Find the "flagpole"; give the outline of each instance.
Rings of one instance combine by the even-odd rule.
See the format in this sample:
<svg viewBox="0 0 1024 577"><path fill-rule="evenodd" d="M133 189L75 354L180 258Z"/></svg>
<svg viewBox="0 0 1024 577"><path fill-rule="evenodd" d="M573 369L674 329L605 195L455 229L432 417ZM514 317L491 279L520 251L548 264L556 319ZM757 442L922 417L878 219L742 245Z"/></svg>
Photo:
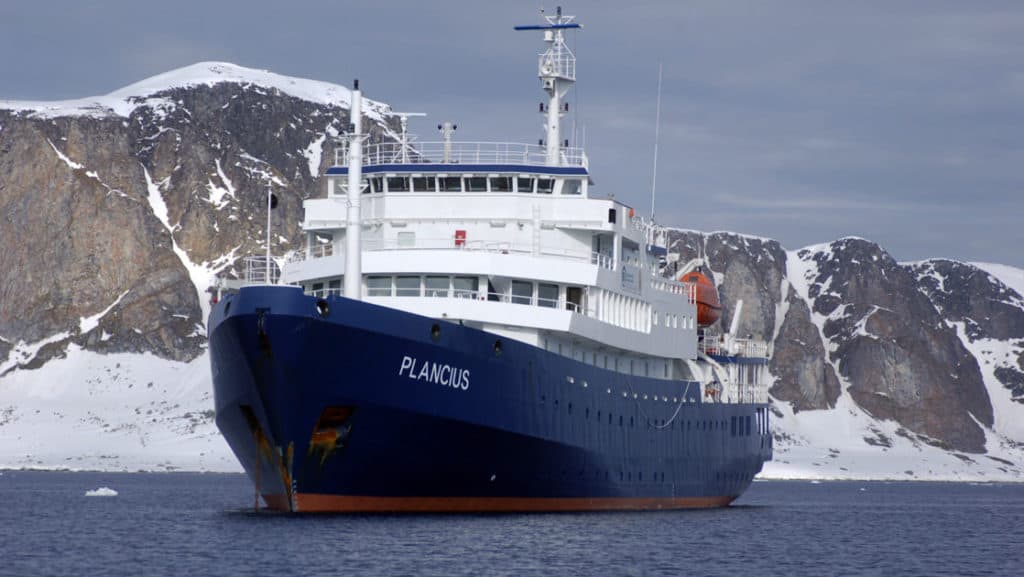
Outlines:
<svg viewBox="0 0 1024 577"><path fill-rule="evenodd" d="M272 193L272 187L270 183L268 183L267 190L267 234L266 257L266 284L272 284L271 273L271 227Z"/></svg>

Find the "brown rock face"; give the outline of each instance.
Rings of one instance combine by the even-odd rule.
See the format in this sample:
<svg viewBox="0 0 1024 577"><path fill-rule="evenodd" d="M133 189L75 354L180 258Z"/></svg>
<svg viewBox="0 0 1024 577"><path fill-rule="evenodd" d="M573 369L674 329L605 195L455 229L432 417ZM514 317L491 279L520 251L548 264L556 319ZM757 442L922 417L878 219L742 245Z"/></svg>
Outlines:
<svg viewBox="0 0 1024 577"><path fill-rule="evenodd" d="M822 333L832 344L831 358L850 385L848 391L856 403L877 418L895 420L908 429L954 449L972 452L984 452L985 433L977 422L990 427L993 421L992 408L976 361L924 294L919 291L916 277L873 243L859 239L843 239L830 244L828 250L812 254L802 251L800 258L815 262L817 273L809 285L809 296L813 301L813 311L826 317Z"/></svg>
<svg viewBox="0 0 1024 577"><path fill-rule="evenodd" d="M1010 391L1014 401L1024 404L1024 297L987 273L973 265L941 259L936 259L910 265L909 269L919 279L919 290L928 297L947 322L962 323L967 337L972 343L987 339L1020 343L1017 361L999 365L994 368L994 376Z"/></svg>
<svg viewBox="0 0 1024 577"><path fill-rule="evenodd" d="M268 88L237 82L168 89L139 100L128 118L105 113L47 118L27 112L0 111L0 268L0 365L14 345L56 338L59 342L44 349L33 362L37 365L51 355L60 355L69 341L100 352L152 352L167 359L193 360L206 346L200 295L188 269L190 265L230 267L235 259L265 248L265 209L268 186L280 200L273 214L273 250L277 255L300 245L301 200L322 194L319 174L333 157L333 135L349 122L347 109L311 103ZM372 139L383 139L383 127L367 120ZM108 310L95 327L79 321ZM320 166L310 167L309 150L322 153Z"/></svg>
<svg viewBox="0 0 1024 577"><path fill-rule="evenodd" d="M718 330L728 330L738 299L744 302L738 334L759 336L771 341L773 353L769 368L775 380L769 392L774 399L790 403L794 411L831 409L842 393L842 378L853 401L876 418L894 420L927 442L960 451L983 452L985 441L983 426L992 426L993 413L978 363L962 343L950 322L963 322L981 338L1014 339L1024 334L1024 301L982 271L967 265L929 264L928 274L897 263L875 244L859 239L842 239L815 251L801 251L797 256L810 265L811 279L787 279L787 254L776 242L726 233L703 234L692 231L676 231L671 235L670 252L678 253L681 264L703 253L718 284L724 311ZM1024 373L1014 366L1000 367L995 373L1010 388L1024 388ZM788 288L783 279L808 285L807 301ZM929 282L936 269L947 279L941 291ZM811 317L820 318L820 331Z"/></svg>
<svg viewBox="0 0 1024 577"><path fill-rule="evenodd" d="M788 310L780 330L774 342L774 350L769 367L776 380L769 392L774 398L789 402L795 411L828 409L834 407L840 393L840 384L830 363L817 328L810 320L810 312L805 302L791 291L788 298Z"/></svg>

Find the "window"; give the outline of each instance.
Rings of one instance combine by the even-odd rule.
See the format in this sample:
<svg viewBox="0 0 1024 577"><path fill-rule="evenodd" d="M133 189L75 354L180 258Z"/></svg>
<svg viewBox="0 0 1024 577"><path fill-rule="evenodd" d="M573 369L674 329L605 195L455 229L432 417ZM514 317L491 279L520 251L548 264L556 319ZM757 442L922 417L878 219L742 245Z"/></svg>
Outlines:
<svg viewBox="0 0 1024 577"><path fill-rule="evenodd" d="M333 192L335 196L345 196L347 193L347 185L348 179L347 175L342 176L334 177L333 181L335 185Z"/></svg>
<svg viewBox="0 0 1024 577"><path fill-rule="evenodd" d="M316 296L322 296L323 289L323 285L322 281L317 283L313 283L312 287L313 295Z"/></svg>
<svg viewBox="0 0 1024 577"><path fill-rule="evenodd" d="M396 296L403 297L416 296L420 296L420 276L399 276L395 278Z"/></svg>
<svg viewBox="0 0 1024 577"><path fill-rule="evenodd" d="M582 309L582 303L583 291L582 287L567 286L566 289L566 309L579 313Z"/></svg>
<svg viewBox="0 0 1024 577"><path fill-rule="evenodd" d="M512 293L511 302L518 304L531 304L532 302L533 290L532 283L527 281L513 280L511 284Z"/></svg>
<svg viewBox="0 0 1024 577"><path fill-rule="evenodd" d="M575 179L572 179L563 181L562 190L562 195L581 195L581 184L579 180Z"/></svg>
<svg viewBox="0 0 1024 577"><path fill-rule="evenodd" d="M402 231L397 233L397 246L401 248L415 247L416 243L415 236L415 232L411 231Z"/></svg>
<svg viewBox="0 0 1024 577"><path fill-rule="evenodd" d="M444 177L440 177L439 180L441 186L441 190L445 192L462 192L462 178L455 176L446 176Z"/></svg>
<svg viewBox="0 0 1024 577"><path fill-rule="evenodd" d="M388 192L407 192L410 190L409 185L409 177L387 177L387 182Z"/></svg>
<svg viewBox="0 0 1024 577"><path fill-rule="evenodd" d="M518 192L523 193L532 193L534 186L534 179L527 177L517 177L517 188Z"/></svg>
<svg viewBox="0 0 1024 577"><path fill-rule="evenodd" d="M435 192L436 190L437 179L433 176L428 176L426 177L416 177L412 178L413 192Z"/></svg>
<svg viewBox="0 0 1024 577"><path fill-rule="evenodd" d="M449 277L445 276L426 276L424 281L425 287L425 296L430 297L447 297L449 288Z"/></svg>
<svg viewBox="0 0 1024 577"><path fill-rule="evenodd" d="M369 179L369 183L371 188L371 193L380 193L384 192L383 183L383 177L374 177Z"/></svg>
<svg viewBox="0 0 1024 577"><path fill-rule="evenodd" d="M338 295L342 294L341 287L341 279L336 279L328 281L328 294L334 294Z"/></svg>
<svg viewBox="0 0 1024 577"><path fill-rule="evenodd" d="M391 296L392 292L391 282L391 276L366 276L367 292L367 296Z"/></svg>
<svg viewBox="0 0 1024 577"><path fill-rule="evenodd" d="M555 284L538 283L538 295L537 304L543 307L556 308L558 304L559 287Z"/></svg>
<svg viewBox="0 0 1024 577"><path fill-rule="evenodd" d="M455 276L453 282L454 296L457 298L465 298L476 299L479 286L479 278L468 276Z"/></svg>
<svg viewBox="0 0 1024 577"><path fill-rule="evenodd" d="M465 177L465 190L468 192L486 192L487 188L487 178L476 176L474 177Z"/></svg>
<svg viewBox="0 0 1024 577"><path fill-rule="evenodd" d="M541 178L537 180L537 194L551 194L553 189L554 179L545 179Z"/></svg>
<svg viewBox="0 0 1024 577"><path fill-rule="evenodd" d="M490 177L490 190L493 192L510 192L512 189L512 177Z"/></svg>

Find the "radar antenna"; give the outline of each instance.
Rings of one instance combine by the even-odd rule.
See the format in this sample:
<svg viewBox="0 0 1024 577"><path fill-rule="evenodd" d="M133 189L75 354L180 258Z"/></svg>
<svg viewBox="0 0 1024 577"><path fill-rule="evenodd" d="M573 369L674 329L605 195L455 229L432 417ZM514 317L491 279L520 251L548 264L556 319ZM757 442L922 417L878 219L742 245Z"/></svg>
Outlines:
<svg viewBox="0 0 1024 577"><path fill-rule="evenodd" d="M547 49L538 56L538 74L548 98L546 110L546 163L551 166L558 166L561 142L560 129L561 118L568 110L567 106L562 106L561 101L575 81L575 56L565 42L564 33L565 29L581 29L581 25L574 22L575 16L562 15L561 7L557 7L555 16L548 16L541 10L542 17L547 21L547 25L531 25L515 26L516 31L539 30L544 32L544 40L548 45Z"/></svg>
<svg viewBox="0 0 1024 577"><path fill-rule="evenodd" d="M427 113L409 112L393 112L393 114L399 117L400 123L400 135L399 139L400 145L400 157L398 160L403 164L409 164L409 151L418 152L411 148L411 138L408 132L408 121L409 117L426 117Z"/></svg>

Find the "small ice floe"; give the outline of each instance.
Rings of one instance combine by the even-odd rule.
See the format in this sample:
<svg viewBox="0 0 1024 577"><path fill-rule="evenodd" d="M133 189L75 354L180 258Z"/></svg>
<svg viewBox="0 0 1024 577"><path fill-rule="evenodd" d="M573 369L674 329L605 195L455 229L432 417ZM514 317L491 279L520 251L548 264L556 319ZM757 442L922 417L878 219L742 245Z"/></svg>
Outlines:
<svg viewBox="0 0 1024 577"><path fill-rule="evenodd" d="M113 497L118 495L118 492L108 487L101 487L94 490L90 490L86 491L85 496L90 497Z"/></svg>
<svg viewBox="0 0 1024 577"><path fill-rule="evenodd" d="M813 484L821 484L821 481L819 480L811 480L810 483Z"/></svg>
<svg viewBox="0 0 1024 577"><path fill-rule="evenodd" d="M864 492L866 491L866 488L865 487L861 487L860 486L859 491Z"/></svg>

